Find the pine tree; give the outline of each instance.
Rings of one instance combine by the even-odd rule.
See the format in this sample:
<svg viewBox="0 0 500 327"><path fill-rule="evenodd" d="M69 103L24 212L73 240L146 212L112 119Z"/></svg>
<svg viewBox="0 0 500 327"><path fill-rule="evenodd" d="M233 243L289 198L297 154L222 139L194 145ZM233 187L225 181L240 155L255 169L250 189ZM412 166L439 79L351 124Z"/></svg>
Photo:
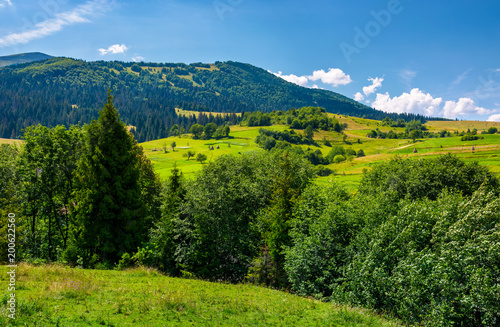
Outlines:
<svg viewBox="0 0 500 327"><path fill-rule="evenodd" d="M94 121L86 127L86 148L79 163L76 175L75 210L76 216L75 245L73 253L81 257L84 267L98 261L116 263L123 254L134 252L144 239L147 228L144 219L146 215L145 207L141 199L140 176L138 157L135 150L133 137L127 130L125 125L121 120L112 100L111 91L108 91L108 98L105 107L101 110L98 122Z"/></svg>

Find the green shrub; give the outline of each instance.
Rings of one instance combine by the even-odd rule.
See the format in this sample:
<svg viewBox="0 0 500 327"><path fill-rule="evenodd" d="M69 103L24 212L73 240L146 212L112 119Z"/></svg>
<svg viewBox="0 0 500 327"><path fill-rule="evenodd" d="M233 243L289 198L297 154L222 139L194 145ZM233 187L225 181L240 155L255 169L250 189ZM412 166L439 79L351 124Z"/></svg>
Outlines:
<svg viewBox="0 0 500 327"><path fill-rule="evenodd" d="M342 155L337 155L333 158L333 162L335 163L339 163L344 161L347 159Z"/></svg>

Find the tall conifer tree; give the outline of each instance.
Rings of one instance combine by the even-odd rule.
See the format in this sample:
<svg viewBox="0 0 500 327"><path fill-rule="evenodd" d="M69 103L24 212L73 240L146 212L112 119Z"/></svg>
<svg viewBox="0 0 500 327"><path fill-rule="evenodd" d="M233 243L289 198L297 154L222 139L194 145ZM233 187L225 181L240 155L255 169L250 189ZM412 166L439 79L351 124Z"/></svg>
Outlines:
<svg viewBox="0 0 500 327"><path fill-rule="evenodd" d="M101 110L98 121L94 121L86 127L86 148L78 167L76 177L77 189L75 199L76 227L75 234L77 254L83 259L83 265L88 265L98 260L116 263L122 254L135 251L144 237L147 230L144 220L146 214L144 205L141 199L140 173L133 137L127 130L112 102L111 92L109 90L106 106Z"/></svg>

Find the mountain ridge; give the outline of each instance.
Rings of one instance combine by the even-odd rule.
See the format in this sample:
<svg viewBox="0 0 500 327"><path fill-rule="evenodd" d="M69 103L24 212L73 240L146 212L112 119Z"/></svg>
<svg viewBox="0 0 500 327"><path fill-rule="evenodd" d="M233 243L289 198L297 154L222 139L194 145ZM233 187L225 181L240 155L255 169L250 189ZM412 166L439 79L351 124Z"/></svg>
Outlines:
<svg viewBox="0 0 500 327"><path fill-rule="evenodd" d="M34 124L41 124L49 126L87 123L98 116L98 111L106 101L107 88L112 88L116 105L125 122L136 127L136 137L140 142L166 137L171 127L176 124L188 130L191 124L200 122L175 115L175 108L196 111L229 113L255 111L268 112L308 106L320 106L332 113L377 119L388 117L395 120L402 118L407 121L414 119L426 120L424 116L408 114L391 114L376 110L332 91L305 88L286 81L263 69L249 64L230 61L211 64L193 63L142 63L114 61L87 61L61 57L54 57L44 60L0 68L0 102L0 138L19 138L24 128Z"/></svg>
<svg viewBox="0 0 500 327"><path fill-rule="evenodd" d="M5 56L0 56L0 67L4 67L6 66L32 62L36 61L45 60L54 57L44 53L38 52L28 52L30 53L25 53L9 55Z"/></svg>

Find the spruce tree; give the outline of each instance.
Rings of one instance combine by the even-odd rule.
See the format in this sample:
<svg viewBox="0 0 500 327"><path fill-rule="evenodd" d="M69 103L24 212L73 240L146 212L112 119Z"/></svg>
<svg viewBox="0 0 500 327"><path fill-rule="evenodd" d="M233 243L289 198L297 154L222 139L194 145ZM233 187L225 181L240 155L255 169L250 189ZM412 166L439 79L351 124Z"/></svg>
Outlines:
<svg viewBox="0 0 500 327"><path fill-rule="evenodd" d="M141 199L140 176L138 157L135 150L133 137L127 130L125 125L121 120L112 100L111 92L108 91L107 103L100 113L99 119L86 126L86 148L79 163L76 174L75 211L76 224L75 237L75 245L73 249L73 256L78 255L83 261L83 265L88 266L99 261L116 263L124 253L131 253L136 250L145 236L147 229L144 219L146 214L144 205Z"/></svg>

